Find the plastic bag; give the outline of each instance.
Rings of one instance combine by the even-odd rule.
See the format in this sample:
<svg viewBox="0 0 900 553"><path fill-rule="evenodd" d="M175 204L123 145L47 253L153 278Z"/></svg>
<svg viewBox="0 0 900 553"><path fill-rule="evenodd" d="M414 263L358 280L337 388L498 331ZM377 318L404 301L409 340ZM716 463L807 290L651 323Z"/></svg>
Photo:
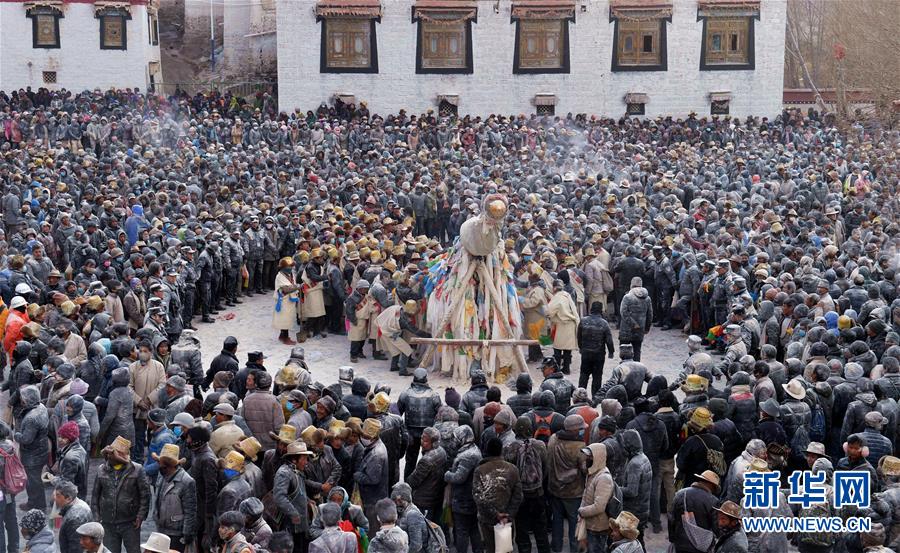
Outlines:
<svg viewBox="0 0 900 553"><path fill-rule="evenodd" d="M494 533L495 553L512 553L514 549L513 546L513 540L512 523L498 523L493 527Z"/></svg>

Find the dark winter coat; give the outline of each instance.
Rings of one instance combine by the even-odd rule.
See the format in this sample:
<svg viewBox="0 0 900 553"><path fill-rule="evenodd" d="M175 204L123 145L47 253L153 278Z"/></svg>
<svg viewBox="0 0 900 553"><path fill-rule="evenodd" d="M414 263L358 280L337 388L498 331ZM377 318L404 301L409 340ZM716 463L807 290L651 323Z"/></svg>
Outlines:
<svg viewBox="0 0 900 553"><path fill-rule="evenodd" d="M194 536L198 530L197 490L194 480L184 469L179 467L172 476L167 478L161 474L156 499L156 513L157 531L170 536Z"/></svg>
<svg viewBox="0 0 900 553"><path fill-rule="evenodd" d="M366 395L369 391L369 383L363 379L358 378L353 380L351 387L351 395L347 396L343 398L343 403L352 417L356 417L364 420L368 417L367 402Z"/></svg>
<svg viewBox="0 0 900 553"><path fill-rule="evenodd" d="M36 387L28 386L20 390L21 402L24 414L20 426L20 431L15 433L15 440L20 446L19 452L22 463L25 467L42 467L48 462L50 451L48 432L50 421L48 412L45 406L40 403L40 394Z"/></svg>
<svg viewBox="0 0 900 553"><path fill-rule="evenodd" d="M400 414L404 416L405 424L411 435L417 437L421 436L421 431L434 424L437 412L442 403L439 395L426 384L413 382L410 387L401 394L397 404Z"/></svg>
<svg viewBox="0 0 900 553"><path fill-rule="evenodd" d="M488 386L485 384L475 384L463 396L460 405L460 410L473 415L476 409L483 406L487 403L487 398Z"/></svg>
<svg viewBox="0 0 900 553"><path fill-rule="evenodd" d="M131 441L135 440L135 431L133 419L134 415L134 395L128 387L129 381L129 370L121 368L113 371L112 382L113 389L109 393L105 415L101 422L98 440L102 448L112 443L117 436L121 436Z"/></svg>
<svg viewBox="0 0 900 553"><path fill-rule="evenodd" d="M292 533L307 533L310 522L308 516L306 487L302 473L298 472L293 464L285 464L280 467L275 476L273 493L276 506L283 516L286 527ZM299 516L301 522L297 523L292 522L292 517Z"/></svg>
<svg viewBox="0 0 900 553"><path fill-rule="evenodd" d="M658 470L658 465L662 455L669 449L668 432L666 426L655 414L645 412L640 414L633 420L629 422L626 428L634 430L640 435L642 446L642 450L644 454L650 462L654 472Z"/></svg>
<svg viewBox="0 0 900 553"><path fill-rule="evenodd" d="M443 476L448 467L447 453L441 445L436 445L424 453L418 461L414 470L404 479L412 488L413 502L423 508L427 509L441 502L444 494L445 482Z"/></svg>
<svg viewBox="0 0 900 553"><path fill-rule="evenodd" d="M362 457L354 475L354 480L359 486L360 494L365 505L373 505L380 499L388 497L389 493L388 457L385 445L381 440L377 440L363 451Z"/></svg>
<svg viewBox="0 0 900 553"><path fill-rule="evenodd" d="M59 471L58 476L67 480L75 484L78 489L78 497L81 499L87 499L87 493L88 454L79 442L73 442L60 452Z"/></svg>
<svg viewBox="0 0 900 553"><path fill-rule="evenodd" d="M622 489L623 499L623 509L628 511L637 516L642 523L646 523L649 517L650 508L651 486L653 471L650 461L643 452L641 436L636 430L629 429L624 431L621 439L626 454L627 460L623 477Z"/></svg>
<svg viewBox="0 0 900 553"><path fill-rule="evenodd" d="M192 451L192 460L189 474L194 481L197 495L197 520L203 521L215 514L218 491L218 478L217 459L208 445Z"/></svg>
<svg viewBox="0 0 900 553"><path fill-rule="evenodd" d="M498 522L498 513L505 513L514 519L523 500L522 489L517 468L499 457L488 457L481 461L475 471L473 482L473 496L477 509L477 517L480 523L492 526Z"/></svg>
<svg viewBox="0 0 900 553"><path fill-rule="evenodd" d="M443 474L444 481L451 485L451 511L471 515L476 514L476 508L472 493L472 487L474 472L482 458L481 452L474 443L474 435L469 427L460 427L460 433L467 433L471 440L461 446L454 460L451 468Z"/></svg>
<svg viewBox="0 0 900 553"><path fill-rule="evenodd" d="M228 511L237 510L242 501L253 495L252 489L249 483L239 474L223 485L217 496L215 513L217 517ZM277 493L279 489L279 484L283 484L278 481L278 477L276 474L275 489L277 505Z"/></svg>
<svg viewBox="0 0 900 553"><path fill-rule="evenodd" d="M562 372L558 371L546 377L541 384L540 390L549 390L554 394L555 400L555 411L562 414L567 413L571 403L571 398L575 390L575 385L567 379Z"/></svg>
<svg viewBox="0 0 900 553"><path fill-rule="evenodd" d="M862 432L865 428L865 423L864 419L866 414L876 410L877 401L875 395L870 392L856 394L856 399L849 404L841 428L840 441L844 443L851 434Z"/></svg>
<svg viewBox="0 0 900 553"><path fill-rule="evenodd" d="M677 475L675 480L683 482L684 487L690 486L697 480L694 474L700 474L704 471L712 469L707 460L707 449L723 452L723 445L721 440L715 435L709 432L704 432L689 437L680 448L676 458Z"/></svg>
<svg viewBox="0 0 900 553"><path fill-rule="evenodd" d="M642 287L637 287L632 289L623 297L620 308L620 323L619 342L624 343L641 339L650 330L653 320L653 313L652 302L646 289Z"/></svg>
<svg viewBox="0 0 900 553"><path fill-rule="evenodd" d="M32 553L56 553L56 549L53 532L49 527L45 527L36 534L31 537L25 544L25 551Z"/></svg>
<svg viewBox="0 0 900 553"><path fill-rule="evenodd" d="M590 315L581 319L577 328L577 341L579 350L582 354L586 353L597 354L602 356L609 352L614 352L615 348L612 338L612 333L609 325L605 318L600 315Z"/></svg>
<svg viewBox="0 0 900 553"><path fill-rule="evenodd" d="M91 499L91 507L98 520L105 525L117 525L131 523L137 518L146 520L150 505L150 484L141 465L133 462L128 463L121 471L117 471L107 462L101 465L95 478Z"/></svg>
<svg viewBox="0 0 900 553"><path fill-rule="evenodd" d="M80 537L77 532L78 527L93 520L90 507L81 498L76 498L72 503L67 506L60 509L60 513L62 520L59 530L59 553L82 553L83 549L79 544Z"/></svg>
<svg viewBox="0 0 900 553"><path fill-rule="evenodd" d="M677 551L688 553L708 553L694 548L687 535L682 520L682 516L686 511L694 513L696 525L714 532L717 527L717 513L715 509L719 500L713 495L698 485L694 485L678 491L674 496L672 512L669 514L668 531L670 542L674 544Z"/></svg>

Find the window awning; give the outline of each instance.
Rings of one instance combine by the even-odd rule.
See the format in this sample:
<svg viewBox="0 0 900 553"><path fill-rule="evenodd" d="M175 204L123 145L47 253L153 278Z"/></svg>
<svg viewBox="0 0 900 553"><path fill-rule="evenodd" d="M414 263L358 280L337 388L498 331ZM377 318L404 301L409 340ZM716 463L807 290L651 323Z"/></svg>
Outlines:
<svg viewBox="0 0 900 553"><path fill-rule="evenodd" d="M729 101L732 99L732 95L730 91L717 91L709 93L709 97L710 101L715 102Z"/></svg>
<svg viewBox="0 0 900 553"><path fill-rule="evenodd" d="M511 13L512 19L574 19L575 15L575 0L517 0L512 3Z"/></svg>
<svg viewBox="0 0 900 553"><path fill-rule="evenodd" d="M649 98L648 94L644 93L636 92L626 93L624 97L625 104L630 104L634 103L639 104L645 104L649 102Z"/></svg>
<svg viewBox="0 0 900 553"><path fill-rule="evenodd" d="M32 14L42 13L49 14L62 14L63 3L62 0L36 0L34 1L25 2L23 5L27 13Z"/></svg>
<svg viewBox="0 0 900 553"><path fill-rule="evenodd" d="M124 12L131 13L131 3L127 1L105 0L98 0L94 2L95 15L114 14L117 12Z"/></svg>
<svg viewBox="0 0 900 553"><path fill-rule="evenodd" d="M452 105L457 106L459 105L459 94L439 94L437 97L437 103L446 102Z"/></svg>
<svg viewBox="0 0 900 553"><path fill-rule="evenodd" d="M353 17L376 18L381 17L381 7L380 0L318 0L316 7L316 17Z"/></svg>
<svg viewBox="0 0 900 553"><path fill-rule="evenodd" d="M355 95L350 93L335 93L333 98L339 100L345 104L355 104L356 100Z"/></svg>
<svg viewBox="0 0 900 553"><path fill-rule="evenodd" d="M435 23L455 23L477 18L477 2L474 0L416 0L415 4L412 9L412 16L413 20L423 20Z"/></svg>
<svg viewBox="0 0 900 553"><path fill-rule="evenodd" d="M535 106L546 106L551 105L555 106L557 103L557 98L555 94L547 93L539 93L534 96L533 102Z"/></svg>
<svg viewBox="0 0 900 553"><path fill-rule="evenodd" d="M746 16L751 16L755 17L759 16L760 8L760 0L699 0L698 7L698 15L705 17Z"/></svg>
<svg viewBox="0 0 900 553"><path fill-rule="evenodd" d="M671 0L611 0L610 5L610 17L616 19L639 21L668 18L672 16L673 5Z"/></svg>

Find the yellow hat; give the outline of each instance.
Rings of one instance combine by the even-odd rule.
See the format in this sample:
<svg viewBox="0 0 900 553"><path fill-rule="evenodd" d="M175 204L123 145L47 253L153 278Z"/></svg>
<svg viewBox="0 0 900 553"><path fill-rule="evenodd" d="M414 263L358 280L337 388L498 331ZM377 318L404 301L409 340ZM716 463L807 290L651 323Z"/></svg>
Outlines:
<svg viewBox="0 0 900 553"><path fill-rule="evenodd" d="M392 250L394 246L394 244L393 240L389 239L385 239L383 242L383 249L386 250Z"/></svg>
<svg viewBox="0 0 900 553"><path fill-rule="evenodd" d="M377 250L375 250L371 252L370 256L370 260L374 263L381 261L382 257L381 252Z"/></svg>
<svg viewBox="0 0 900 553"><path fill-rule="evenodd" d="M885 475L890 476L900 476L900 458L888 455L881 458L878 463L880 471Z"/></svg>
<svg viewBox="0 0 900 553"><path fill-rule="evenodd" d="M370 248L367 246L364 246L360 247L358 252L360 256L360 257L364 258L370 254L371 252Z"/></svg>
<svg viewBox="0 0 900 553"><path fill-rule="evenodd" d="M326 435L326 431L311 425L301 432L300 437L306 444L311 446L319 443L323 441Z"/></svg>
<svg viewBox="0 0 900 553"><path fill-rule="evenodd" d="M183 464L186 460L180 458L180 450L178 445L174 444L165 444L159 454L153 453L151 455L154 460L159 461L166 460L178 464Z"/></svg>
<svg viewBox="0 0 900 553"><path fill-rule="evenodd" d="M322 257L323 254L321 248L313 248L309 256L313 258Z"/></svg>
<svg viewBox="0 0 900 553"><path fill-rule="evenodd" d="M390 405L390 399L388 395L383 392L379 392L372 397L369 401L369 405L372 407L373 411L377 414L382 414L388 412Z"/></svg>
<svg viewBox="0 0 900 553"><path fill-rule="evenodd" d="M310 260L310 256L309 252L305 251L300 251L298 255L298 258L301 263L306 263Z"/></svg>
<svg viewBox="0 0 900 553"><path fill-rule="evenodd" d="M328 257L331 259L336 259L339 257L339 253L337 249L333 247L332 247L328 249Z"/></svg>
<svg viewBox="0 0 900 553"><path fill-rule="evenodd" d="M697 407L694 411L688 423L689 426L695 429L706 429L713 425L713 415L706 407Z"/></svg>
<svg viewBox="0 0 900 553"><path fill-rule="evenodd" d="M277 434L273 432L269 432L270 437L282 443L288 444L296 440L296 429L293 425L285 424L280 427L280 429Z"/></svg>
<svg viewBox="0 0 900 553"><path fill-rule="evenodd" d="M243 455L236 451L229 451L225 458L219 460L219 464L222 468L227 469L235 470L239 472L243 472L244 468L245 459Z"/></svg>
<svg viewBox="0 0 900 553"><path fill-rule="evenodd" d="M408 300L404 303L403 308L404 312L411 314L415 314L418 310L418 303L414 300Z"/></svg>
<svg viewBox="0 0 900 553"><path fill-rule="evenodd" d="M74 313L76 309L75 303L70 300L65 300L60 306L60 310L63 315L68 317Z"/></svg>
<svg viewBox="0 0 900 553"><path fill-rule="evenodd" d="M105 450L121 460L125 460L126 461L130 459L130 454L132 445L131 441L121 436L117 436L114 440Z"/></svg>
<svg viewBox="0 0 900 553"><path fill-rule="evenodd" d="M248 437L234 445L235 450L244 455L252 461L256 460L258 453L262 447L259 441L254 437Z"/></svg>
<svg viewBox="0 0 900 553"><path fill-rule="evenodd" d="M396 271L397 267L396 263L395 261L391 259L387 259L383 264L385 269L391 272L392 272ZM374 254L373 252L373 256L374 258Z"/></svg>
<svg viewBox="0 0 900 553"><path fill-rule="evenodd" d="M685 382L682 386L683 391L688 392L704 391L708 388L709 380L699 375L692 374L687 376Z"/></svg>
<svg viewBox="0 0 900 553"><path fill-rule="evenodd" d="M381 422L376 419L372 418L367 418L364 422L362 426L362 430L361 435L368 439L373 439L377 437L380 433L382 426Z"/></svg>
<svg viewBox="0 0 900 553"><path fill-rule="evenodd" d="M103 304L103 299L99 296L93 295L88 298L87 303L87 307L92 310L96 310L100 308Z"/></svg>
<svg viewBox="0 0 900 553"><path fill-rule="evenodd" d="M838 329L840 330L849 329L852 325L852 320L849 316L845 315L841 315L838 320Z"/></svg>

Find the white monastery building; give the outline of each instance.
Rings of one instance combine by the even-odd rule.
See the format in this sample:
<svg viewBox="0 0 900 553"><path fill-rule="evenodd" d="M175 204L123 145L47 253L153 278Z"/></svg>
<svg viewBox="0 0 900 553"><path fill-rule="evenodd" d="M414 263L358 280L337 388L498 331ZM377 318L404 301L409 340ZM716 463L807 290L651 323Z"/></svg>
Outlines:
<svg viewBox="0 0 900 553"><path fill-rule="evenodd" d="M277 0L277 26L279 101L281 110L312 109L337 97L348 102L366 102L371 111L384 114L402 109L419 112L429 109L473 115L535 113L564 115L569 112L610 115L685 116L690 113L775 116L782 106L786 0Z"/></svg>
<svg viewBox="0 0 900 553"><path fill-rule="evenodd" d="M64 88L78 92L88 89L118 87L139 87L143 92L162 79L157 12L157 0L0 0L0 89L11 90L30 86L34 91L43 86L55 91Z"/></svg>

